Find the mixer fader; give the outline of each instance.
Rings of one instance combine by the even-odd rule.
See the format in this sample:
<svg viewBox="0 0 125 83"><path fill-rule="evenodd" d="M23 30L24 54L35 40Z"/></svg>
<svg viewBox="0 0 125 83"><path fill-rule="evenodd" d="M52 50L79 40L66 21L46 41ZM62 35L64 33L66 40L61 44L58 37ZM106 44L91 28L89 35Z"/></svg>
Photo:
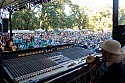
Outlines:
<svg viewBox="0 0 125 83"><path fill-rule="evenodd" d="M14 83L29 83L40 82L40 81L50 77L66 71L76 67L80 65L85 64L85 57L89 55L90 51L83 49L79 47L70 47L72 48L67 48L51 52L43 54L35 54L28 56L20 57L12 59L2 61L2 65L4 69L8 74L11 79L12 79Z"/></svg>

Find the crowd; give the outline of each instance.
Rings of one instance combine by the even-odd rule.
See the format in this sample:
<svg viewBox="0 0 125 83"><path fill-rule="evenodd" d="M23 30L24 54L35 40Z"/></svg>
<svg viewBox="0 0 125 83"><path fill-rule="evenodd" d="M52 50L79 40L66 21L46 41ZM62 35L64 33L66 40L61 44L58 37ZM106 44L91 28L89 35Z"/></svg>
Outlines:
<svg viewBox="0 0 125 83"><path fill-rule="evenodd" d="M106 33L99 33L93 34L95 33L81 32L54 32L50 31L52 32L33 33L27 33L23 34L17 33L19 34L13 34L13 35L7 42L3 42L2 37L1 35L0 38L0 46L2 50L0 51L10 51L21 50L25 49L42 47L58 45L68 43L78 45L85 49L87 49L91 51L92 52L97 52L100 47L102 55L102 60L99 59L99 57L93 57L90 55L86 58L88 58L87 62L90 64L94 73L90 74L92 75L91 82L98 83L125 83L125 65L123 61L124 61L124 52L121 47L121 44L117 41L112 39L112 35L110 32Z"/></svg>
<svg viewBox="0 0 125 83"><path fill-rule="evenodd" d="M81 32L76 32L64 31L66 32L62 31L51 31L49 32L43 32L39 33L41 32L35 33L19 33L13 34L13 37L9 39L9 41L8 42L4 42L3 44L2 40L2 36L0 39L0 44L4 45L5 47L5 51L8 48L9 44L14 45L14 48L16 48L16 50L20 50L32 48L44 47L48 46L61 45L59 44L69 43L78 45L86 49L88 49L92 51L93 52L99 47L99 43L108 39L111 39L111 33L100 33L102 32L98 33L94 34L95 33ZM12 43L9 42L11 41Z"/></svg>

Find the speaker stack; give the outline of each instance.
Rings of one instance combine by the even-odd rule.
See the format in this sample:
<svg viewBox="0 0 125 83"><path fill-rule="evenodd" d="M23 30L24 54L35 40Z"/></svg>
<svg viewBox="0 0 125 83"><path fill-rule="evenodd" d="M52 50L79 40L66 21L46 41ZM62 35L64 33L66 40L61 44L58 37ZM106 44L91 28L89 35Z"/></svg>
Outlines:
<svg viewBox="0 0 125 83"><path fill-rule="evenodd" d="M8 31L8 19L7 18L3 18L2 21L3 25L3 29L2 31L2 26L1 24L0 31L1 33L3 30L3 33L7 33Z"/></svg>

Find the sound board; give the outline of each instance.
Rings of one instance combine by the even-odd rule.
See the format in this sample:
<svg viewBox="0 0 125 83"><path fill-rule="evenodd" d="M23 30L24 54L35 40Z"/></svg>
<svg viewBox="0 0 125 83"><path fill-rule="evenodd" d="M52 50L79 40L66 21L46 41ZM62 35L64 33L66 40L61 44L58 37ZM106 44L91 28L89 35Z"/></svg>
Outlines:
<svg viewBox="0 0 125 83"><path fill-rule="evenodd" d="M48 53L42 53L36 52L39 54L33 54L27 53L30 55L18 57L13 59L3 60L2 62L2 66L5 71L11 79L12 79L13 83L34 83L39 82L46 79L50 77L69 70L74 69L74 70L68 72L70 72L74 71L77 67L86 63L85 57L86 58L90 53L90 51L83 49L80 47L71 47L69 48L61 49L61 48L55 51L52 51ZM43 81L48 83L55 79L49 79L51 80Z"/></svg>

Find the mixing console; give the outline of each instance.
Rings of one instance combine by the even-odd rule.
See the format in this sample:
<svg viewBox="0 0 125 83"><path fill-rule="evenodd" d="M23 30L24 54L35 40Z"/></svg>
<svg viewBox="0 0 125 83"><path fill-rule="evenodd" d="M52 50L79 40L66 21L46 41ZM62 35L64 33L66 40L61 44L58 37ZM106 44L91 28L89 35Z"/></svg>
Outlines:
<svg viewBox="0 0 125 83"><path fill-rule="evenodd" d="M12 79L14 83L31 83L38 82L51 76L55 75L59 73L64 72L68 70L76 67L85 63L85 57L89 55L90 53L90 51L83 49L79 47L71 47L73 48L68 48L62 49L55 51L43 54L38 54L27 56L11 59L7 60L3 60L2 65L4 69L8 74L11 79Z"/></svg>

